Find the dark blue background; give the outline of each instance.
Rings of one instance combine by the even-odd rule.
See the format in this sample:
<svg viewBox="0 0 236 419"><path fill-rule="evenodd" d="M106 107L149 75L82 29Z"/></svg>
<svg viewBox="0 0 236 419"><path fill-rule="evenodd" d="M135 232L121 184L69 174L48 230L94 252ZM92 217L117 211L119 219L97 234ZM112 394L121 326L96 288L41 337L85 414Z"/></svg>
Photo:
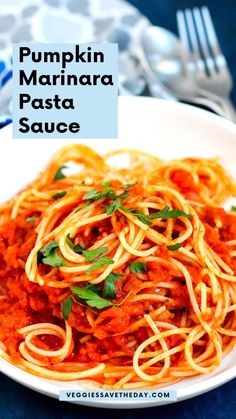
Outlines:
<svg viewBox="0 0 236 419"><path fill-rule="evenodd" d="M70 419L74 418L93 419L107 419L111 417L114 419L121 417L129 419L137 419L142 418L148 415L149 419L167 419L171 418L182 419L196 418L205 419L227 419L236 418L236 391L235 393L236 379L218 389L201 396L176 404L144 410L130 410L120 411L89 408L80 406L76 406L54 400L31 391L1 375L0 386L0 418L9 419L21 419L25 418L48 419ZM210 0L206 1L180 0L129 0L134 5L151 20L153 24L159 25L176 32L176 24L175 13L178 8L192 7L206 4L210 9L220 42L235 80L236 78L236 53L235 49L236 31L236 0ZM233 96L234 101L236 105L236 92L234 89Z"/></svg>

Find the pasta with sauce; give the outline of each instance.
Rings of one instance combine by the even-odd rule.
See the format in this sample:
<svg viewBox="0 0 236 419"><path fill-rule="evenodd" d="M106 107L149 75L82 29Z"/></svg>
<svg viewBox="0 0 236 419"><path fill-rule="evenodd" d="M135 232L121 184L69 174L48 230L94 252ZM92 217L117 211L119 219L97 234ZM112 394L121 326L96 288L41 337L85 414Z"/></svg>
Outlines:
<svg viewBox="0 0 236 419"><path fill-rule="evenodd" d="M108 389L149 389L173 383L184 378L213 371L236 343L236 212L226 211L221 207L229 197L235 197L235 184L216 159L186 158L181 160L163 161L152 155L137 150L118 150L101 157L91 149L82 145L69 145L57 152L44 172L10 201L0 205L0 336L2 357L22 369L45 378L66 381L75 380L82 385ZM109 161L123 155L129 156L129 165L118 169ZM76 174L67 175L67 162L77 163L81 169Z"/></svg>

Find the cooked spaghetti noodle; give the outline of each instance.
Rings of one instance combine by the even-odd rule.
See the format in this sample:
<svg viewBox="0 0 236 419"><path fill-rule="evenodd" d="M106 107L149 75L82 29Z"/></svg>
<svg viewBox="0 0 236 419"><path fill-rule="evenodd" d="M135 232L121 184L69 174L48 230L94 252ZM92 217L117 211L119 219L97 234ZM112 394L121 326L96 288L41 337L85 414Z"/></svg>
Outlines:
<svg viewBox="0 0 236 419"><path fill-rule="evenodd" d="M236 343L236 214L233 210L226 212L221 206L230 197L234 197L236 190L234 182L216 160L189 158L165 162L149 154L132 150L121 150L109 153L103 158L87 147L80 145L65 146L56 154L47 168L37 179L10 201L0 206L0 336L2 357L26 371L45 378L60 380L75 380L85 387L91 386L109 389L149 389L175 382L183 378L213 371ZM110 164L113 158L125 161L125 155L129 161L125 167L117 168ZM77 174L68 174L65 164L71 162L79 165Z"/></svg>

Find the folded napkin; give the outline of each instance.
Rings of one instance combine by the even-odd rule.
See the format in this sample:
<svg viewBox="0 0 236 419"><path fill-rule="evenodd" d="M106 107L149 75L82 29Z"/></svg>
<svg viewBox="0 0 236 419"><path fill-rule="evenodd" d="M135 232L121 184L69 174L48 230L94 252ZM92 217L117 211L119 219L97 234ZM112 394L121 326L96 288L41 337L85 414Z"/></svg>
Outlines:
<svg viewBox="0 0 236 419"><path fill-rule="evenodd" d="M12 78L11 64L12 42L80 43L87 42L111 42L118 43L119 49L119 94L141 95L145 91L146 83L138 54L140 33L150 22L136 10L133 6L122 0L66 0L39 0L35 1L29 0L9 0L1 3L0 14L0 128L11 121L11 94Z"/></svg>

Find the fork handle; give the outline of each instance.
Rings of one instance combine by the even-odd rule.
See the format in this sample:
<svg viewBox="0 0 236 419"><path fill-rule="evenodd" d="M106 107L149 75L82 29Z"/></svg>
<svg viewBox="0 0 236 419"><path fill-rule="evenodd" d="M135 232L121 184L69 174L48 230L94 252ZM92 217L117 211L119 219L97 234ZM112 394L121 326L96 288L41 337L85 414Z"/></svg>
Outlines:
<svg viewBox="0 0 236 419"><path fill-rule="evenodd" d="M190 97L184 98L186 97L181 97L179 100L184 103L195 105L200 108L203 106L209 110L222 117L225 117L225 114L222 109L220 105L208 99L201 97Z"/></svg>
<svg viewBox="0 0 236 419"><path fill-rule="evenodd" d="M226 98L220 98L219 97L218 102L222 110L225 117L226 118L232 121L232 122L236 122L236 112L233 104L230 99Z"/></svg>
<svg viewBox="0 0 236 419"><path fill-rule="evenodd" d="M215 94L205 90L198 88L195 93L199 96L203 98L207 99L213 102L220 110L220 112L216 112L220 115L229 120L233 122L236 122L236 112L233 104L229 98L225 97L221 97Z"/></svg>

